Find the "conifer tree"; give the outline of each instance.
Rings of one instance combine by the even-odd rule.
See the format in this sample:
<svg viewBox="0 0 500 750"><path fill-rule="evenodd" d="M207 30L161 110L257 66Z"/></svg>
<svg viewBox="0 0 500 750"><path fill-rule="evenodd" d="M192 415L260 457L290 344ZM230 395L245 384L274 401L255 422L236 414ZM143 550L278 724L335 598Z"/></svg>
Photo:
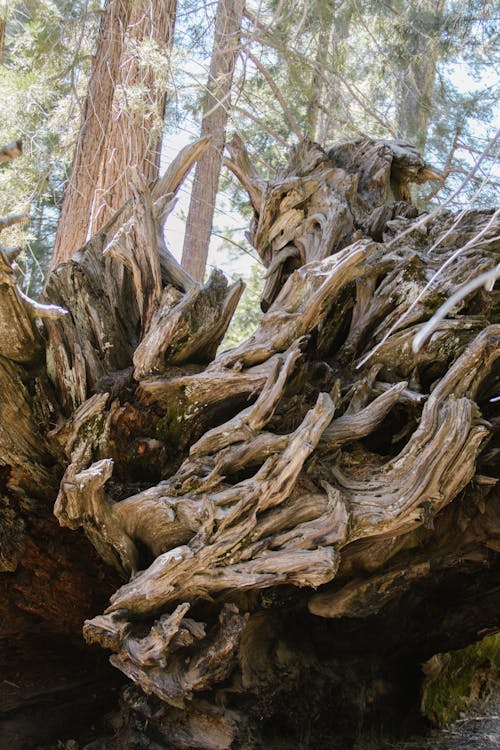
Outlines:
<svg viewBox="0 0 500 750"><path fill-rule="evenodd" d="M149 180L154 180L158 175L160 149L166 91L165 86L157 85L154 72L140 46L149 44L163 55L169 54L173 36L177 0L141 0L131 3L127 0L106 0L88 91L83 111L83 119L68 182L65 191L52 259L52 268L63 260L71 257L90 235L99 229L130 196L130 173L135 169Z"/></svg>
<svg viewBox="0 0 500 750"><path fill-rule="evenodd" d="M201 136L210 138L210 146L198 162L195 171L182 255L182 265L195 280L203 281L213 221L214 210L225 143L226 129L230 110L233 75L239 48L239 38L244 4L244 0L219 0L216 11L214 40L209 73L203 105L203 116L201 126Z"/></svg>

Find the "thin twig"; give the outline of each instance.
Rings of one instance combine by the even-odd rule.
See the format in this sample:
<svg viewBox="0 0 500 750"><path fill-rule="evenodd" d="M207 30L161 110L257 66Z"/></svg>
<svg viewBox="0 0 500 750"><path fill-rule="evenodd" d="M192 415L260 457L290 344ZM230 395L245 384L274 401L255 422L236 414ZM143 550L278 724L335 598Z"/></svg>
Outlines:
<svg viewBox="0 0 500 750"><path fill-rule="evenodd" d="M246 45L243 49L248 57L263 76L271 89L277 100L281 106L284 115L292 131L301 142L304 138L304 135L287 106L285 101L276 83L270 74L262 64L250 51Z"/></svg>
<svg viewBox="0 0 500 750"><path fill-rule="evenodd" d="M500 263L497 266L485 272L463 285L444 303L439 308L428 322L423 327L415 337L414 336L412 347L415 353L419 351L421 347L437 328L439 324L454 307L473 291L482 286L487 287L490 291L496 279L500 278Z"/></svg>
<svg viewBox="0 0 500 750"><path fill-rule="evenodd" d="M7 228L16 224L23 223L29 221L29 216L26 212L21 214L11 214L4 217L0 217L0 232Z"/></svg>

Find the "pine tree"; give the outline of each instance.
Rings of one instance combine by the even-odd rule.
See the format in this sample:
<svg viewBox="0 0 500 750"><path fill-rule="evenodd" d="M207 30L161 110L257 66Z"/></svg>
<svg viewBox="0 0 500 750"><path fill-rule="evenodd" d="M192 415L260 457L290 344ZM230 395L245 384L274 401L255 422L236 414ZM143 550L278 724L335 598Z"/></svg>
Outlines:
<svg viewBox="0 0 500 750"><path fill-rule="evenodd" d="M219 0L216 12L214 41L209 74L203 106L203 116L201 126L201 136L210 138L210 145L197 164L194 177L182 256L182 265L195 280L203 281L213 221L213 217L225 142L226 129L231 103L231 95L233 75L239 48L239 37L244 4L244 0Z"/></svg>

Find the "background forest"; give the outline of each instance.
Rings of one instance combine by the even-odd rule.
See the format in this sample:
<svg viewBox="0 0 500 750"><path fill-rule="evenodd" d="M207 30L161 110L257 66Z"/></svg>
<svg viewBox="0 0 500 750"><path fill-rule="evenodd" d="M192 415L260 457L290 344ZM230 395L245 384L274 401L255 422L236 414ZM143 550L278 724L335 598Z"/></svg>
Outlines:
<svg viewBox="0 0 500 750"><path fill-rule="evenodd" d="M449 201L451 205L490 206L499 185L494 166L497 155L498 97L498 12L490 0L424 0L408 3L397 0L311 0L298 4L287 0L251 2L241 9L241 32L231 89L220 104L225 116L214 126L240 135L264 177L284 162L289 147L304 135L326 146L363 135L402 140L416 145L430 162L443 172L443 180L420 187L417 202L422 209ZM3 0L0 4L0 93L2 100L1 143L22 137L25 157L0 173L0 214L28 212L31 221L14 226L3 234L3 244L24 248L19 263L22 289L33 296L41 291L54 245L56 227L80 124L102 11L99 1L69 2L62 0ZM165 120L147 126L162 133L162 164L167 164L179 148L199 136L201 119L217 99L210 100L210 59L214 57L214 33L217 4L187 0L177 7L172 51L146 35L129 50L140 70L154 78L156 88L166 94ZM233 175L223 168L215 207L208 265L221 267L232 279L243 275L248 287L226 341L231 345L249 333L255 323L263 270L244 236L250 213L248 201ZM147 118L147 88L136 80L123 83L116 108L128 111L135 118ZM168 246L180 257L190 186L184 186L176 213L166 225ZM154 17L161 0L134 1ZM219 6L235 6L234 0L220 0Z"/></svg>

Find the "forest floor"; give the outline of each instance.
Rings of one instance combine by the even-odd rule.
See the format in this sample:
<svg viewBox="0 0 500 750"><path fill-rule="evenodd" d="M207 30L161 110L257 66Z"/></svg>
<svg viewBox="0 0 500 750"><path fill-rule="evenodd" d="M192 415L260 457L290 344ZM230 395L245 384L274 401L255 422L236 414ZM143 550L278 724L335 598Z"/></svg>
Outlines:
<svg viewBox="0 0 500 750"><path fill-rule="evenodd" d="M497 685L494 691L487 699L479 701L472 706L456 720L446 727L431 730L427 736L415 737L406 741L384 745L380 748L373 748L373 750L500 750L500 685Z"/></svg>
<svg viewBox="0 0 500 750"><path fill-rule="evenodd" d="M493 695L472 707L468 712L446 727L430 730L428 734L414 737L404 741L386 743L380 739L361 743L356 746L356 750L500 750L500 685ZM98 740L90 743L81 745L73 739L56 743L44 748L44 750L102 750L106 749L106 744Z"/></svg>

